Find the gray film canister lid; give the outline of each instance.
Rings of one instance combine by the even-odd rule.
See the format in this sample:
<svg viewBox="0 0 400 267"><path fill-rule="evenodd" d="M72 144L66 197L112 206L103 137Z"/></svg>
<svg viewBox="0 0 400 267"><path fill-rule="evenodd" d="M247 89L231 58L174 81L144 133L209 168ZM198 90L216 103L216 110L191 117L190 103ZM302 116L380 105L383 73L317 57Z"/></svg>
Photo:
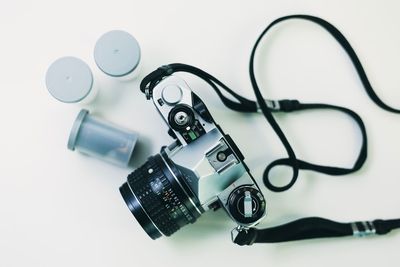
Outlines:
<svg viewBox="0 0 400 267"><path fill-rule="evenodd" d="M74 103L79 102L88 96L93 86L93 75L88 65L83 61L75 57L62 57L53 62L48 69L46 75L46 86L50 94L59 101L67 103Z"/></svg>
<svg viewBox="0 0 400 267"><path fill-rule="evenodd" d="M88 111L84 109L82 109L79 113L75 120L70 133L67 146L68 148L69 149L73 151L75 150L75 146L79 131L83 121L88 113Z"/></svg>
<svg viewBox="0 0 400 267"><path fill-rule="evenodd" d="M135 38L127 32L119 30L113 30L102 35L96 43L94 51L94 58L97 65L104 73L110 76L117 77L125 76L133 72L137 68L140 61L141 53L139 44Z"/></svg>

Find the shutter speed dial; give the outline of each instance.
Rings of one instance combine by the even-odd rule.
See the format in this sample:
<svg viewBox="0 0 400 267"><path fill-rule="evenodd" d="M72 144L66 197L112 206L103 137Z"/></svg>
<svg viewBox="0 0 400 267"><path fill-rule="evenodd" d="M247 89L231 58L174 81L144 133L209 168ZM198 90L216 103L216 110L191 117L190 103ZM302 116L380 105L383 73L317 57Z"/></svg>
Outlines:
<svg viewBox="0 0 400 267"><path fill-rule="evenodd" d="M231 215L238 223L245 224L251 224L257 221L262 218L265 212L266 206L264 198L260 191L253 187L247 186L243 186L238 188L230 194L228 201L229 211Z"/></svg>
<svg viewBox="0 0 400 267"><path fill-rule="evenodd" d="M171 127L175 130L179 131L183 131L187 130L188 126L190 128L194 125L195 121L195 116L193 111L192 108L187 105L183 104L179 104L170 110L168 117L168 121Z"/></svg>

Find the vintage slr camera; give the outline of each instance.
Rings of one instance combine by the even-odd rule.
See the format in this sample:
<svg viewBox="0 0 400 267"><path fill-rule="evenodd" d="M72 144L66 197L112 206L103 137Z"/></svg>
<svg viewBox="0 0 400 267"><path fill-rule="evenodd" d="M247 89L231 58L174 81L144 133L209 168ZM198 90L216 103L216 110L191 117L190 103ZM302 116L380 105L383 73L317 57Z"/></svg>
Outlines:
<svg viewBox="0 0 400 267"><path fill-rule="evenodd" d="M155 239L163 235L170 236L184 225L195 222L201 214L211 209L222 207L238 226L235 231L246 229L255 225L266 216L266 203L264 197L244 161L244 157L230 137L223 132L213 119L202 100L195 94L191 90L184 80L172 75L164 79L154 87L151 97L158 111L170 128L169 133L175 140L171 145L162 148L160 153L149 158L146 163L131 173L124 184L120 187L120 191L127 205L137 220L151 238Z"/></svg>

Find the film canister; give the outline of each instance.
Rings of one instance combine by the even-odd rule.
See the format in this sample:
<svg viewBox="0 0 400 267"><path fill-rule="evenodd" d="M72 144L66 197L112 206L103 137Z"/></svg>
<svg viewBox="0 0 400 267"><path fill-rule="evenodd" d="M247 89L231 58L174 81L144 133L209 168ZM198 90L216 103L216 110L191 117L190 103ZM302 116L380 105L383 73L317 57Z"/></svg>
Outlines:
<svg viewBox="0 0 400 267"><path fill-rule="evenodd" d="M141 52L139 44L133 36L127 32L119 30L114 30L106 33L101 36L96 43L94 50L94 59L99 69L108 76L120 78L122 80L130 80L135 78L138 75L141 56Z"/></svg>
<svg viewBox="0 0 400 267"><path fill-rule="evenodd" d="M55 99L65 103L79 103L86 104L92 101L95 97L98 91L94 83L94 80L92 72L87 64L79 58L69 56L60 58L53 62L47 70L45 80L48 91Z"/></svg>
<svg viewBox="0 0 400 267"><path fill-rule="evenodd" d="M82 109L76 118L70 133L67 148L73 151L76 149L84 154L94 157L119 166L126 167L129 165L138 136L135 132L119 127L108 122L90 115L88 111L84 109Z"/></svg>

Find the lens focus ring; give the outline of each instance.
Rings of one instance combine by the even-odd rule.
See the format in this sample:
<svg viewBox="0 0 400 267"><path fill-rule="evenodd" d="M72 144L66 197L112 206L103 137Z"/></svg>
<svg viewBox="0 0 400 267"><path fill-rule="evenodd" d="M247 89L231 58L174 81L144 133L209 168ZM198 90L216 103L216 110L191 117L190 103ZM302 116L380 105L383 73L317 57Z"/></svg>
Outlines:
<svg viewBox="0 0 400 267"><path fill-rule="evenodd" d="M170 184L163 175L156 164L148 164L152 161L149 160L147 164L128 176L128 182L137 198L148 215L160 231L167 236L178 230L179 227L175 221L169 216L167 207L162 200L160 202L160 196L154 193L151 187L151 184L158 184L162 183L161 186L160 191L165 192L171 192L173 195ZM147 180L148 170L153 170L152 174ZM160 181L156 181L156 179L160 179Z"/></svg>
<svg viewBox="0 0 400 267"><path fill-rule="evenodd" d="M194 214L188 207L188 202L183 190L174 179L174 174L167 167L159 154L150 158L144 165L133 172L128 177L128 183L136 198L147 215L161 233L167 236L172 234L188 223L193 223L199 215ZM137 216L133 210L134 215Z"/></svg>

